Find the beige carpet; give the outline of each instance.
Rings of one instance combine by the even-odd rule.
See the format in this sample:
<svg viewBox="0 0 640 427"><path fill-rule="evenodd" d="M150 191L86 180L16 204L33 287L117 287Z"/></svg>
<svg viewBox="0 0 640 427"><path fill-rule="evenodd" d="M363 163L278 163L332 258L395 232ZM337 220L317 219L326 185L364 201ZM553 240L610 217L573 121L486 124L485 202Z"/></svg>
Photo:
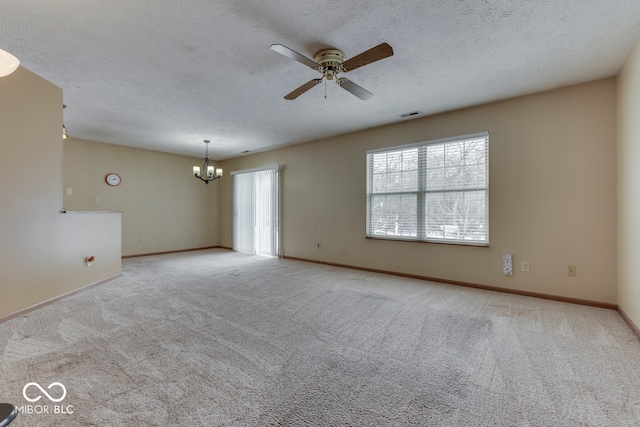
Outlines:
<svg viewBox="0 0 640 427"><path fill-rule="evenodd" d="M0 325L0 401L10 401L26 411L47 408L50 413L21 413L10 427L27 426L587 426L640 426L640 342L615 311L593 308L294 261L265 258L218 250L212 250L124 260L122 277Z"/></svg>

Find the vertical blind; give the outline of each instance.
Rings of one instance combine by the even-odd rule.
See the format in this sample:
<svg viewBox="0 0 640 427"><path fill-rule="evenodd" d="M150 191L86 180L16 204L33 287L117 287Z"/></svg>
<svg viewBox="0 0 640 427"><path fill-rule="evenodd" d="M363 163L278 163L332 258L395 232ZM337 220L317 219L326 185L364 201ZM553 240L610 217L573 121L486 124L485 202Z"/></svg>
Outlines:
<svg viewBox="0 0 640 427"><path fill-rule="evenodd" d="M279 170L277 166L263 170L232 172L233 178L233 249L240 252L274 257L278 256L279 246L278 218L279 208Z"/></svg>
<svg viewBox="0 0 640 427"><path fill-rule="evenodd" d="M367 237L442 242L478 245L489 245L488 220L489 136L487 132L477 134L369 151L367 153Z"/></svg>

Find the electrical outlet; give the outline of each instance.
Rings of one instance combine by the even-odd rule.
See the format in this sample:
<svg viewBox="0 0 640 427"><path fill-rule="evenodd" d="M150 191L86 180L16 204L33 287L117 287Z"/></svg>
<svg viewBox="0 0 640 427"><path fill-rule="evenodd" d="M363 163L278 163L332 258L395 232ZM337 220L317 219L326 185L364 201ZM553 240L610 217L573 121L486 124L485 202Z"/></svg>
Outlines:
<svg viewBox="0 0 640 427"><path fill-rule="evenodd" d="M142 237L139 238L139 243L140 245L144 244L144 238Z"/></svg>
<svg viewBox="0 0 640 427"><path fill-rule="evenodd" d="M521 264L521 271L527 273L531 272L530 271L530 262L528 261L522 261Z"/></svg>
<svg viewBox="0 0 640 427"><path fill-rule="evenodd" d="M316 247L319 248L320 248L320 244L319 240L316 244Z"/></svg>
<svg viewBox="0 0 640 427"><path fill-rule="evenodd" d="M101 198L100 197L96 197L95 199L95 203L98 204L102 203L101 202Z"/></svg>
<svg viewBox="0 0 640 427"><path fill-rule="evenodd" d="M567 272L568 276L570 276L575 277L577 274L577 270L576 266L570 266L572 265L568 266Z"/></svg>

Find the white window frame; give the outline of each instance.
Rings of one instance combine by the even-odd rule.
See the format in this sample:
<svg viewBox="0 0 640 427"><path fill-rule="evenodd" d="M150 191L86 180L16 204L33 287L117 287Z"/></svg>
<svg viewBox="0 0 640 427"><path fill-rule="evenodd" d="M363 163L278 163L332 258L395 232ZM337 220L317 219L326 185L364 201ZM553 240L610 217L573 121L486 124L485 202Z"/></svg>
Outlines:
<svg viewBox="0 0 640 427"><path fill-rule="evenodd" d="M367 200L366 237L375 239L400 240L476 246L489 246L489 132L483 132L472 134L398 146L367 150ZM447 145L452 146L465 142L476 141L481 139L485 141L484 163L475 164L471 166L484 166L484 185L472 185L466 182L451 185L452 181L442 180L444 188L434 190L427 175L428 167L426 153L428 147L441 145L445 151ZM461 218L450 216L433 216L433 221L429 220L427 197L435 195L453 195L462 193L462 199L468 201L467 197L480 197L478 205L484 204L484 222L471 232L461 232L456 224L445 224ZM395 169L401 172L414 175L411 179L417 179L417 184L411 188L388 191L376 191L374 183L374 159L380 154L400 153L413 154L417 148L417 178L415 178L416 169ZM399 196L410 201L410 211L415 209L415 219L411 214L407 217L409 225L398 228L397 223L393 232L374 228L374 203L388 197L395 197L396 204ZM432 233L436 226L442 228L442 236L437 236L438 232ZM460 164L456 167L463 168L468 165ZM436 221L445 225L435 226ZM409 222L415 220L415 226ZM404 182L404 176L400 179Z"/></svg>

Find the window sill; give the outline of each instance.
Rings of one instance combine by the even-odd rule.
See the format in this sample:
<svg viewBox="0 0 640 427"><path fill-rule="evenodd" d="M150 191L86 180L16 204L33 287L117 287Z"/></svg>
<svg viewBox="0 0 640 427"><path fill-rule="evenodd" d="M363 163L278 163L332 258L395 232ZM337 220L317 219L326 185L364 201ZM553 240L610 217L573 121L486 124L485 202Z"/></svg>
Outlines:
<svg viewBox="0 0 640 427"><path fill-rule="evenodd" d="M487 248L490 246L489 243L472 242L458 241L434 240L422 240L408 239L398 238L379 236L366 236L365 239L373 240L394 241L416 243L445 245L462 246L469 246L474 247Z"/></svg>
<svg viewBox="0 0 640 427"><path fill-rule="evenodd" d="M108 211L88 210L68 210L64 209L60 211L60 213L67 214L96 214L115 213L119 213L121 214L125 212L121 211Z"/></svg>

